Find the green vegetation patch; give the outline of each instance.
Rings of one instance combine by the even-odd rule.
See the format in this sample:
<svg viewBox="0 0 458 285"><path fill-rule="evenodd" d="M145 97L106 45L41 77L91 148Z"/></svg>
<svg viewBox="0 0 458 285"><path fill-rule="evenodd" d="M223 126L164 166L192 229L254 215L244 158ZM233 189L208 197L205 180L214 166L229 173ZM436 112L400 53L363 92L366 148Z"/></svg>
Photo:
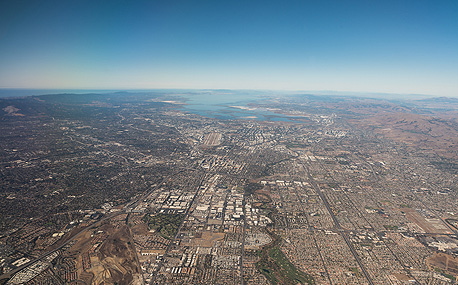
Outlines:
<svg viewBox="0 0 458 285"><path fill-rule="evenodd" d="M361 277L362 277L362 275L359 270L359 269L355 267L351 267L349 268L352 273L356 275L354 276Z"/></svg>
<svg viewBox="0 0 458 285"><path fill-rule="evenodd" d="M279 248L278 246L280 238L274 234L270 233L273 238L272 243L264 247L259 253L260 257L260 261L258 261L257 266L258 270L268 279L271 284L315 284L313 278L309 275L299 270L293 265Z"/></svg>
<svg viewBox="0 0 458 285"><path fill-rule="evenodd" d="M184 214L168 214L160 213L153 216L147 214L143 217L143 221L148 224L148 228L158 233L162 236L167 239L172 239L175 235L177 233L178 229L184 218Z"/></svg>
<svg viewBox="0 0 458 285"><path fill-rule="evenodd" d="M451 280L456 281L456 277L452 275L445 272L443 272L445 271L441 269L436 267L437 268L434 268L435 271L439 273L443 276Z"/></svg>
<svg viewBox="0 0 458 285"><path fill-rule="evenodd" d="M398 226L394 225L383 225L386 230L397 230L398 228Z"/></svg>
<svg viewBox="0 0 458 285"><path fill-rule="evenodd" d="M245 184L244 189L246 195L251 195L255 193L255 191L262 189L264 186L262 184L258 183L247 182L249 183Z"/></svg>

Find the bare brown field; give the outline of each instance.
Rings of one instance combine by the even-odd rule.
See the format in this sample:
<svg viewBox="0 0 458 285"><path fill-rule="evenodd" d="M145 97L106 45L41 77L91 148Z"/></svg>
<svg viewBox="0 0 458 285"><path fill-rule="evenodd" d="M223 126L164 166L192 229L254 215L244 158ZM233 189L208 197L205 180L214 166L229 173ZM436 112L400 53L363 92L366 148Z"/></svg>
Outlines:
<svg viewBox="0 0 458 285"><path fill-rule="evenodd" d="M129 284L133 279L133 274L138 273L135 250L130 243L129 231L126 225L119 228L114 227L112 224L106 223L92 231L88 231L83 234L74 245L70 248L69 252L76 254L76 261L79 280L87 284ZM97 242L93 239L99 238Z"/></svg>
<svg viewBox="0 0 458 285"><path fill-rule="evenodd" d="M427 258L426 262L432 271L436 268L443 270L447 273L456 276L458 275L458 258L448 254L444 253L436 253L431 256Z"/></svg>
<svg viewBox="0 0 458 285"><path fill-rule="evenodd" d="M133 236L134 235L152 235L152 234L148 229L148 225L146 223L143 223L136 225L131 228Z"/></svg>
<svg viewBox="0 0 458 285"><path fill-rule="evenodd" d="M196 238L192 240L192 244L195 246L208 247L212 247L216 241L223 240L225 235L225 233L216 233L208 231L204 231L203 233L202 231L202 236L200 238Z"/></svg>
<svg viewBox="0 0 458 285"><path fill-rule="evenodd" d="M412 279L412 278L407 275L403 273L395 273L393 274L398 280L403 281L408 281Z"/></svg>
<svg viewBox="0 0 458 285"><path fill-rule="evenodd" d="M124 226L110 235L100 248L99 259L103 262L104 268L108 270L110 274L109 278L105 279L105 282L109 283L128 284L132 281L133 277L132 275L139 272L136 262L136 254L132 245L130 244L129 233L127 226Z"/></svg>

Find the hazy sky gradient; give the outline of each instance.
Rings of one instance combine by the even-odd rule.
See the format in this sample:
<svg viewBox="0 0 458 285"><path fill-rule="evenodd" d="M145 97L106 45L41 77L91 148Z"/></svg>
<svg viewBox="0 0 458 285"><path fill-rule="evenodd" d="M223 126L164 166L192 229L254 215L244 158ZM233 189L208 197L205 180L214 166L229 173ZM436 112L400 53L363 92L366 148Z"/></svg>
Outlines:
<svg viewBox="0 0 458 285"><path fill-rule="evenodd" d="M225 88L248 89L326 90L406 93L458 96L458 1L393 0L329 1L196 1L114 1L34 1L0 1L0 87L41 88L93 88L116 89L149 88Z"/></svg>

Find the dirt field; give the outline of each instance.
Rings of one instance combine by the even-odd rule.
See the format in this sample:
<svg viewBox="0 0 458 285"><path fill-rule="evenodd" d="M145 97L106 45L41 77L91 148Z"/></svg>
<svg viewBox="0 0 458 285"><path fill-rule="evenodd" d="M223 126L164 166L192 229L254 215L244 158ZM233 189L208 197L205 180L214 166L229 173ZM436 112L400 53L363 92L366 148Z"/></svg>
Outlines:
<svg viewBox="0 0 458 285"><path fill-rule="evenodd" d="M132 234L135 235L153 235L153 233L149 232L148 227L149 226L145 223L141 223L141 224L136 225L132 227Z"/></svg>
<svg viewBox="0 0 458 285"><path fill-rule="evenodd" d="M137 267L135 251L130 241L129 231L126 225L117 228L108 222L95 229L87 232L81 237L69 251L76 254L76 262L79 280L86 284L130 284L133 279L133 275L139 272Z"/></svg>
<svg viewBox="0 0 458 285"><path fill-rule="evenodd" d="M435 267L441 269L450 274L456 276L458 275L458 258L457 258L445 253L436 253L431 256L427 258L426 262L428 266L429 266L432 271Z"/></svg>
<svg viewBox="0 0 458 285"><path fill-rule="evenodd" d="M216 241L224 239L225 233L216 233L208 231L204 231L206 232L202 232L202 236L199 238L194 238L191 242L191 244L195 246L208 247L212 247Z"/></svg>
<svg viewBox="0 0 458 285"><path fill-rule="evenodd" d="M134 248L130 243L129 232L126 225L118 230L112 235L107 238L100 248L100 251L97 257L101 260L102 265L106 273L103 281L109 284L113 284L116 282L119 284L128 284L132 281L134 273L139 273L136 262L136 254Z"/></svg>

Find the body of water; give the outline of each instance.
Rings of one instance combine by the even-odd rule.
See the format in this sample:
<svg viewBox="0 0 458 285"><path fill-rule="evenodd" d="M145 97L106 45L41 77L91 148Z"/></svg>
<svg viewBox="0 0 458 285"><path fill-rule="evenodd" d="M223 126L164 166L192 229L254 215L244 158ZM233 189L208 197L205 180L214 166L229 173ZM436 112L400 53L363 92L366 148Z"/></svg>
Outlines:
<svg viewBox="0 0 458 285"><path fill-rule="evenodd" d="M255 103L261 100L266 100L273 95L272 94L260 93L245 91L226 92L216 91L217 92L210 91L206 92L198 93L180 94L179 96L186 104L182 106L188 112L211 118L226 120L244 119L248 120L271 121L294 121L294 117L287 116L282 114L275 113L264 108L253 108L249 106L249 103Z"/></svg>
<svg viewBox="0 0 458 285"><path fill-rule="evenodd" d="M86 94L90 93L97 94L107 94L121 91L137 93L151 93L156 95L161 94L177 97L178 101L185 104L181 105L183 109L191 113L211 118L227 120L244 119L249 120L272 121L294 121L294 117L278 114L266 109L258 108L250 108L247 104L262 100L266 100L274 94L268 92L220 90L118 90L62 89L0 89L0 98L10 98L54 94Z"/></svg>

